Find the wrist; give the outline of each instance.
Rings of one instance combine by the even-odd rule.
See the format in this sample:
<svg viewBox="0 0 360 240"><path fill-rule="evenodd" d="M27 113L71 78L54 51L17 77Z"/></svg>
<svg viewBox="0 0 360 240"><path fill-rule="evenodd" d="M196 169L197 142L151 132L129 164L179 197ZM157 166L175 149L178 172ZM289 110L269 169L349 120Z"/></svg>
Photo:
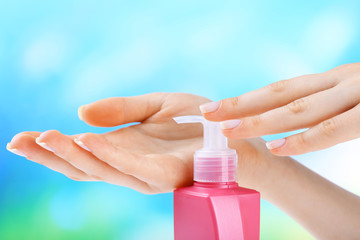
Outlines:
<svg viewBox="0 0 360 240"><path fill-rule="evenodd" d="M237 177L237 181L239 185L248 188L254 189L265 195L275 186L277 181L283 176L287 174L289 162L294 161L291 157L281 157L273 155L265 146L265 141L260 138L248 140L234 139L229 139L229 146L237 151L238 156Z"/></svg>

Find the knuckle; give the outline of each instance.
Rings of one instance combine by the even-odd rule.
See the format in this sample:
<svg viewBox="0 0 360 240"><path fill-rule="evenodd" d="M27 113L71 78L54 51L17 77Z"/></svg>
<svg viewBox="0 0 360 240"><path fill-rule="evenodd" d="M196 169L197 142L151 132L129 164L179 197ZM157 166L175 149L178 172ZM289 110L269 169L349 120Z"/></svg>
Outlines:
<svg viewBox="0 0 360 240"><path fill-rule="evenodd" d="M320 124L320 128L319 128L322 135L329 136L329 137L334 135L334 134L338 128L338 125L334 119L330 119L325 121L321 123Z"/></svg>
<svg viewBox="0 0 360 240"><path fill-rule="evenodd" d="M235 108L233 107L238 107L240 102L239 99L239 97L235 97L231 98L225 99L225 104L228 104L230 107Z"/></svg>
<svg viewBox="0 0 360 240"><path fill-rule="evenodd" d="M249 120L250 125L255 128L255 127L259 127L261 125L262 121L261 115L255 115L257 116L250 117Z"/></svg>
<svg viewBox="0 0 360 240"><path fill-rule="evenodd" d="M276 92L281 92L285 90L286 89L289 82L289 80L282 80L280 81L279 81L269 84L268 87L271 91Z"/></svg>
<svg viewBox="0 0 360 240"><path fill-rule="evenodd" d="M289 151L296 154L307 148L307 142L305 138L304 134L301 133L299 134L294 135L289 138L288 138L287 142L291 142L290 143L288 147Z"/></svg>
<svg viewBox="0 0 360 240"><path fill-rule="evenodd" d="M303 112L307 109L309 104L307 100L303 98L299 99L298 99L286 105L285 108L288 112L295 114L297 114Z"/></svg>
<svg viewBox="0 0 360 240"><path fill-rule="evenodd" d="M304 135L305 134L298 134L296 138L296 142L298 146L303 147L307 146L306 145L306 141Z"/></svg>

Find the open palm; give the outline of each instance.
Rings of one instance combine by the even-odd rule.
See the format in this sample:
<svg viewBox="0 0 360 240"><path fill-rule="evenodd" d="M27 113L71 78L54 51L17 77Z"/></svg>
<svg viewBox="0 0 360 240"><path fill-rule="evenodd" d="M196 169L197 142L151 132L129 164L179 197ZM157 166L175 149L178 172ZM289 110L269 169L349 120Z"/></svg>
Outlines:
<svg viewBox="0 0 360 240"><path fill-rule="evenodd" d="M128 187L144 193L153 193L168 192L178 187L192 184L193 170L193 152L202 147L202 127L198 124L191 124L177 125L172 118L176 116L200 114L199 105L210 100L199 96L181 93L153 93L140 96L130 97L121 97L104 99L79 108L79 117L92 126L108 127L137 122L141 123L102 134L85 133L71 136L64 135L55 130L50 130L43 133L37 132L24 132L16 135L8 146L10 151L23 155L29 159L61 173L72 179L82 181L102 181ZM251 143L247 141L241 140L237 143L242 149L242 157L249 158L254 158L260 154L255 142ZM257 163L253 159L251 164Z"/></svg>

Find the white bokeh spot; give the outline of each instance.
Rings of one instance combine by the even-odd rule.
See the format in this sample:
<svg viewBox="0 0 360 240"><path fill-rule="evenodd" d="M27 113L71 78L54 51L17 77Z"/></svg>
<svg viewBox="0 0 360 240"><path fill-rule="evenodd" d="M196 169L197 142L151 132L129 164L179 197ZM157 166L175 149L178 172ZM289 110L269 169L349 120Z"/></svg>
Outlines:
<svg viewBox="0 0 360 240"><path fill-rule="evenodd" d="M356 27L356 22L351 10L340 9L331 8L315 16L311 23L305 31L301 40L301 47L304 51L303 53L308 60L316 66L327 65L332 65L343 55L345 50L347 49L354 39L357 30Z"/></svg>
<svg viewBox="0 0 360 240"><path fill-rule="evenodd" d="M39 36L38 36L31 41L29 41L29 44L25 50L22 61L24 71L30 78L40 80L52 73L60 71L65 61L65 58L68 52L68 44L65 38L58 34L49 33L45 33Z"/></svg>

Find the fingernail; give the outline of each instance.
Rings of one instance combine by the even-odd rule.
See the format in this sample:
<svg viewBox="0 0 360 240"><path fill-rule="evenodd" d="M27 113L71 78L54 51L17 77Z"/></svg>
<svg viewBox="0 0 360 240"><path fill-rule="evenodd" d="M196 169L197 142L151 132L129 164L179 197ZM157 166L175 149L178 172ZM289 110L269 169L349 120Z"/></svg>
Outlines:
<svg viewBox="0 0 360 240"><path fill-rule="evenodd" d="M83 111L85 107L85 105L81 106L80 106L78 110L78 116L80 120L83 120Z"/></svg>
<svg viewBox="0 0 360 240"><path fill-rule="evenodd" d="M38 139L40 138L36 138L35 142L40 146L45 149L49 151L54 152L54 150L48 146L45 142L42 142Z"/></svg>
<svg viewBox="0 0 360 240"><path fill-rule="evenodd" d="M203 104L199 106L201 112L204 113L214 112L218 109L220 105L220 101L216 102L211 102Z"/></svg>
<svg viewBox="0 0 360 240"><path fill-rule="evenodd" d="M278 140L274 140L266 143L266 147L271 150L272 149L278 148L284 145L286 141L285 139L276 139Z"/></svg>
<svg viewBox="0 0 360 240"><path fill-rule="evenodd" d="M74 142L82 148L90 152L92 151L82 142L82 141L77 138L76 139L75 137Z"/></svg>
<svg viewBox="0 0 360 240"><path fill-rule="evenodd" d="M10 143L8 143L6 147L8 151L9 151L15 154L23 157L27 157L24 153L15 148L11 148L10 145Z"/></svg>
<svg viewBox="0 0 360 240"><path fill-rule="evenodd" d="M239 119L235 119L233 120L229 120L221 122L220 125L222 129L232 129L238 126L242 121Z"/></svg>

